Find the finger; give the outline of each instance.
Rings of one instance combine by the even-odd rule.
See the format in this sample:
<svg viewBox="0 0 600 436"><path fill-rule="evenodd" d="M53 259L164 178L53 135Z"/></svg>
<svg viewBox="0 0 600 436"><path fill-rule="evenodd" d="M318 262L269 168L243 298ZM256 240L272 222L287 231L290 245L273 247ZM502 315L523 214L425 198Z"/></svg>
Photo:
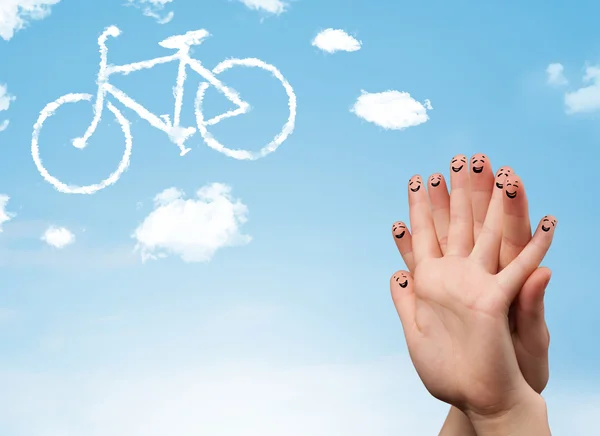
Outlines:
<svg viewBox="0 0 600 436"><path fill-rule="evenodd" d="M451 171L450 178L451 182L450 205L450 222L448 234L448 239L446 255L450 255L465 256L469 255L473 248L473 219L471 205L469 185L468 163L465 155L456 155L451 162Z"/></svg>
<svg viewBox="0 0 600 436"><path fill-rule="evenodd" d="M473 217L473 223L474 241L476 241L485 220L492 195L494 186L494 176L490 161L484 154L476 154L471 159L470 185L471 193L471 201Z"/></svg>
<svg viewBox="0 0 600 436"><path fill-rule="evenodd" d="M545 326L544 313L544 301L545 291L551 278L551 269L544 267L539 267L529 276L517 297L515 309L515 329L524 342L531 342L532 348L537 344L546 342L547 340L545 329L541 338L531 334L532 328L540 324Z"/></svg>
<svg viewBox="0 0 600 436"><path fill-rule="evenodd" d="M393 302L402 323L405 334L409 331L413 330L415 326L416 298L414 291L412 276L406 271L399 271L394 274L390 280L390 289Z"/></svg>
<svg viewBox="0 0 600 436"><path fill-rule="evenodd" d="M441 254L434 226L429 202L426 190L423 186L422 179L419 175L415 175L409 181L408 192L410 216L410 223L412 231L412 245L415 268L422 259L433 257L440 257Z"/></svg>
<svg viewBox="0 0 600 436"><path fill-rule="evenodd" d="M551 245L557 221L553 216L548 215L541 220L535 233L532 239L518 256L500 272L496 275L499 285L505 290L508 301L512 301L515 297L517 293L524 285L527 279L536 269L542 261L544 257Z"/></svg>
<svg viewBox="0 0 600 436"><path fill-rule="evenodd" d="M444 254L446 250L448 233L450 220L450 198L449 196L446 182L442 174L436 173L429 177L428 190L434 225L440 248L442 254Z"/></svg>
<svg viewBox="0 0 600 436"><path fill-rule="evenodd" d="M412 249L412 238L408 228L405 223L401 221L398 221L393 224L392 229L392 233L396 245L407 267L411 272L414 271L414 261Z"/></svg>
<svg viewBox="0 0 600 436"><path fill-rule="evenodd" d="M503 209L504 186L505 180L513 171L510 167L504 166L497 171L494 183L494 187L492 195L485 219L471 255L481 263L488 272L495 274L498 270L499 255L501 246L502 235Z"/></svg>
<svg viewBox="0 0 600 436"><path fill-rule="evenodd" d="M501 270L513 260L531 240L531 228L528 207L528 203L526 193L522 181L518 176L513 174L507 177L504 184L503 207L504 211L502 229L502 239L499 260L499 270Z"/></svg>
<svg viewBox="0 0 600 436"><path fill-rule="evenodd" d="M536 392L541 393L546 386L548 379L548 353L550 341L550 337L544 314L544 299L545 291L551 277L551 272L548 268L539 267L526 281L517 298L514 313L515 332L518 340L515 344L515 351L522 353L527 357L520 366L526 380Z"/></svg>

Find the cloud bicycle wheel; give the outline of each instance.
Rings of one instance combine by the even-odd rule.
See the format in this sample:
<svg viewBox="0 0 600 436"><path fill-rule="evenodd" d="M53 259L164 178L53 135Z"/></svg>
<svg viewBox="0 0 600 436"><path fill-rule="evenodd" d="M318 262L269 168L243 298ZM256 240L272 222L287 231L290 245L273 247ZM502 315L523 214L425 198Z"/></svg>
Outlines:
<svg viewBox="0 0 600 436"><path fill-rule="evenodd" d="M46 105L35 124L33 129L31 149L33 160L38 170L44 179L55 187L60 192L70 194L92 194L110 185L114 184L128 167L132 150L132 139L129 121L122 115L120 111L109 102L107 103L106 108L112 113L119 125L124 135L125 145L125 150L116 170L105 179L98 183L90 185L82 186L69 185L64 183L49 173L43 165L39 152L39 141L40 133L45 121L50 117L54 115L57 109L66 104L77 103L85 101L89 102L93 96L89 94L67 94Z"/></svg>
<svg viewBox="0 0 600 436"><path fill-rule="evenodd" d="M274 138L271 142L257 151L253 151L241 149L231 149L218 142L208 130L206 121L203 112L203 101L205 93L210 85L204 81L198 88L195 105L196 119L199 131L205 142L208 146L230 157L241 160L256 160L265 156L276 150L288 137L294 130L296 114L296 96L290 84L276 67L256 58L248 58L244 59L228 59L218 64L212 71L216 75L236 66L260 68L270 72L274 77L280 81L285 90L288 97L289 117L283 128Z"/></svg>

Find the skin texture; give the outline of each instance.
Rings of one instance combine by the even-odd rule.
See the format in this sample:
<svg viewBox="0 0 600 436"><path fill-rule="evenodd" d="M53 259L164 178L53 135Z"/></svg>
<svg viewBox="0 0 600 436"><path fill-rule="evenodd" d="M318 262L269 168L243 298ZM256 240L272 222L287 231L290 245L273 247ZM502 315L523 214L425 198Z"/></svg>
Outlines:
<svg viewBox="0 0 600 436"><path fill-rule="evenodd" d="M501 167L494 177L488 157L479 153L470 159L471 171L466 171L459 166L467 159L461 155L454 157L451 162L452 202L449 198L445 182L440 174L434 174L428 181L431 212L429 218L422 205L428 203L422 198L417 198L418 192L409 191L412 224L414 215L424 222L433 221L434 235L438 243L436 248L429 237L420 239L430 253L447 254L452 258L474 258L489 274L501 271L515 259L531 239L526 197L520 180L509 167ZM548 381L548 370L547 355L549 338L543 312L543 294L550 277L550 270L535 266L529 276L524 278L523 283L514 302L503 300L509 307L509 332L518 366L527 382L536 392L541 392ZM469 421L457 409L452 409L442 434L474 434ZM404 242L397 245L409 269L417 275L418 269L412 240L408 238L409 233L405 233ZM539 233L548 234L553 232L556 223L553 217L544 217ZM413 229L427 234L427 226L414 220ZM486 244L475 244L482 230ZM458 428L456 432L445 431L447 426ZM490 246L500 247L495 254L489 250ZM413 206L423 212L414 213ZM453 216L453 226L448 223Z"/></svg>

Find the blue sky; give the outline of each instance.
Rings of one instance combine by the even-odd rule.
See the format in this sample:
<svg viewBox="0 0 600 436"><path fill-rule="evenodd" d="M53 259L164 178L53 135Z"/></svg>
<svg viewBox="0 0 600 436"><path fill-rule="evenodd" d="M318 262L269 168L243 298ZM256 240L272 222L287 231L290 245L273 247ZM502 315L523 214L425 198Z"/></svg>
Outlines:
<svg viewBox="0 0 600 436"><path fill-rule="evenodd" d="M0 433L9 436L66 435L297 435L436 434L448 408L427 395L412 367L388 289L388 277L403 265L389 233L394 220L407 220L406 183L410 176L447 170L452 155L486 152L495 168L510 164L525 182L533 222L549 212L560 219L554 245L543 263L555 271L545 301L551 336L551 381L545 393L555 434L587 435L600 406L600 383L597 309L600 301L591 273L598 261L596 166L600 161L600 73L600 40L596 18L600 5L576 1L568 6L537 1L490 4L472 1L416 3L389 1L296 0L278 9L279 1L242 0L173 0L160 9L148 4L125 5L125 0L1 0L9 6L0 15L0 122L10 120L0 137L0 192L8 197L0 241L0 386ZM118 107L132 124L133 150L130 167L117 183L90 196L59 193L39 175L31 156L32 129L44 105L67 93L96 93L99 34L109 25L119 26L123 35L109 41L108 61L117 65L171 54L156 43L169 36L204 28L213 35L191 53L210 69L226 58L256 57L276 66L291 84L299 101L295 130L277 151L257 161L234 160L205 146L197 134L186 143L193 150L183 158L168 137L125 108ZM40 152L51 173L70 183L96 183L114 170L124 147L123 135L108 112L85 150L75 150L68 141L84 132L91 119L91 106L78 102L49 118L40 136ZM254 106L252 112L216 125L213 132L224 144L256 150L274 137L287 118L286 96L280 84L265 71L241 68L219 76ZM172 113L176 68L171 65L116 78L110 81L156 114ZM400 131L397 118L383 120L375 98L351 111L363 93L409 92L410 96L390 109L403 111L410 126ZM342 29L362 43L360 50L327 53L310 43L327 28ZM185 88L183 124L194 126L193 100L199 79L190 74ZM210 88L204 103L213 116L232 108ZM195 192L210 185L216 201L208 208ZM163 257L144 261L136 245ZM38 5L33 18L17 6ZM200 237L180 239L197 231Z"/></svg>

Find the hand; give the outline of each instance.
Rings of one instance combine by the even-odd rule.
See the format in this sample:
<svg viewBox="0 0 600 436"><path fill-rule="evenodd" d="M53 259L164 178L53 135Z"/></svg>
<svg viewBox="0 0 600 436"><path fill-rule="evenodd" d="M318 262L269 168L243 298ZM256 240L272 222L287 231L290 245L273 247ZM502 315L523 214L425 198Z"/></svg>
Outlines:
<svg viewBox="0 0 600 436"><path fill-rule="evenodd" d="M502 240L499 258L498 272L507 266L521 251L531 239L531 227L529 219L527 197L522 183L518 178L519 191L514 199L506 195L506 189L512 188L514 173L510 167L501 167L494 176L489 158L481 153L471 157L470 185L475 241L480 233L487 215L492 214L496 216L492 221L495 225L496 233L502 225ZM541 393L547 384L549 376L548 351L550 338L544 315L544 294L552 272L547 268L542 267L536 269L532 275L528 278L509 311L509 322L517 360L526 381L536 392ZM445 254L450 218L450 200L445 179L441 173L435 173L428 180L428 191L436 233L441 251ZM412 251L411 235L404 223L400 221L393 224L392 233L397 246L409 270L414 273L414 261ZM504 183L503 179L509 175L508 183Z"/></svg>
<svg viewBox="0 0 600 436"><path fill-rule="evenodd" d="M462 408L482 413L499 413L512 407L527 387L518 366L507 320L510 305L528 278L536 269L550 245L555 223L553 217L548 217L526 248L501 273L495 274L499 263L502 232L493 221L499 217L488 213L475 245L474 220L465 158L461 156L453 164L450 210L452 218L449 224L445 254L441 249L436 234L434 222L422 181L418 176L412 178L409 188L413 242L414 282L408 272L399 272L392 278L392 294L403 324L413 363L429 391L438 398Z"/></svg>

